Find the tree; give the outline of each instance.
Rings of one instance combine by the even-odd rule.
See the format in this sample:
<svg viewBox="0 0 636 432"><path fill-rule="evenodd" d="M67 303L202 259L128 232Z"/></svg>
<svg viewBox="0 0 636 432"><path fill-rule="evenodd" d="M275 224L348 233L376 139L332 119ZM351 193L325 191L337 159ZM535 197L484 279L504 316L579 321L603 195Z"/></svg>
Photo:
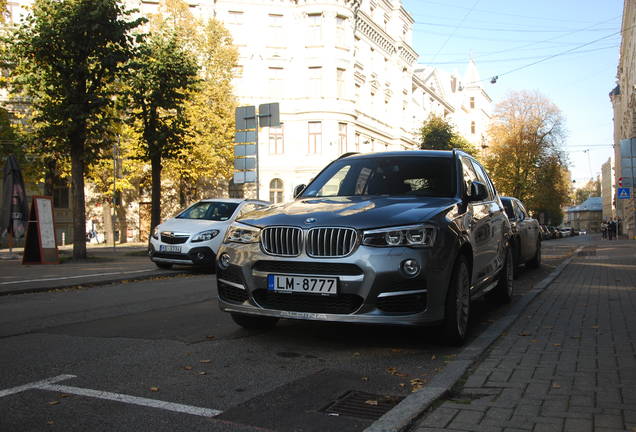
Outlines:
<svg viewBox="0 0 636 432"><path fill-rule="evenodd" d="M586 184L575 190L574 200L574 204L577 205L582 204L586 200L591 197L601 197L601 185L600 178L594 179L590 179Z"/></svg>
<svg viewBox="0 0 636 432"><path fill-rule="evenodd" d="M563 116L557 106L537 92L520 91L511 93L501 102L496 107L491 126L488 132L492 144L484 162L497 187L503 194L513 196L523 201L529 209L535 212L545 212L544 216L553 220L561 220L560 209L568 200L569 185L565 177L566 165L560 147L565 137Z"/></svg>
<svg viewBox="0 0 636 432"><path fill-rule="evenodd" d="M476 148L467 140L456 132L454 126L445 119L432 113L419 130L421 139L420 148L424 150L451 150L454 148L460 149L472 155L476 155Z"/></svg>
<svg viewBox="0 0 636 432"><path fill-rule="evenodd" d="M31 13L15 33L11 49L16 68L13 72L11 84L15 90L23 89L30 99L34 112L32 129L42 152L55 151L70 159L71 169L73 210L73 258L86 258L85 231L85 207L84 178L86 163L92 159L103 144L100 134L112 120L104 112L114 101L112 86L134 54L133 45L136 39L132 32L145 20L131 18L131 11L124 9L118 0L36 0Z"/></svg>
<svg viewBox="0 0 636 432"><path fill-rule="evenodd" d="M187 148L190 144L188 133L189 122L185 114L186 104L190 99L197 83L197 66L193 54L183 47L177 33L167 25L162 25L150 34L146 40L139 48L140 55L135 63L131 77L129 95L133 109L133 117L138 121L136 125L142 138L141 146L144 156L150 159L152 180L151 199L151 230L161 222L161 183L162 159L176 157L182 148Z"/></svg>

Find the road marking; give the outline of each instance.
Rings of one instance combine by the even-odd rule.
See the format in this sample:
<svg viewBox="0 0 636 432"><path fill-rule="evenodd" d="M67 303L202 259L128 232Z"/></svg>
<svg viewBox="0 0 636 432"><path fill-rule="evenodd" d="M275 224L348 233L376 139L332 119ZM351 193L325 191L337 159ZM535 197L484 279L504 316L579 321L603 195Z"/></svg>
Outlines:
<svg viewBox="0 0 636 432"><path fill-rule="evenodd" d="M0 398L25 391L30 390L41 390L52 391L119 402L160 409L176 412L205 417L215 417L223 412L218 410L193 406L134 396L122 394L56 384L57 382L76 377L75 375L60 375L55 377L3 390L0 390Z"/></svg>
<svg viewBox="0 0 636 432"><path fill-rule="evenodd" d="M62 280L75 279L88 277L101 276L120 275L138 273L153 271L155 269L144 269L146 270L141 270L122 272L114 272L104 273L90 274L74 276L61 277L51 278L45 278L28 280L24 280L4 282L0 282L0 285L6 285L23 283L34 282L42 282ZM160 273L157 274L160 275Z"/></svg>
<svg viewBox="0 0 636 432"><path fill-rule="evenodd" d="M7 389L3 390L0 390L0 398L28 390L39 388L41 386L51 384L68 379L77 377L74 375L60 375L58 376L39 381Z"/></svg>

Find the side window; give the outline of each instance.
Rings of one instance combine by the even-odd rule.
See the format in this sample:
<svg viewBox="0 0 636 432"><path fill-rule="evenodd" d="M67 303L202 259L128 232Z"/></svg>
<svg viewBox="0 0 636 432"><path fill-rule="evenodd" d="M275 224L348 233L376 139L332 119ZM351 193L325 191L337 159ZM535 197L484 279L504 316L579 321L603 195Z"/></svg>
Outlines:
<svg viewBox="0 0 636 432"><path fill-rule="evenodd" d="M473 161L472 162L480 182L482 182L487 187L489 194L489 200L494 199L495 195L494 188L489 178L482 167L477 162Z"/></svg>
<svg viewBox="0 0 636 432"><path fill-rule="evenodd" d="M473 166L469 160L461 156L462 169L463 173L463 182L465 187L466 195L470 195L472 181L478 181L477 175Z"/></svg>
<svg viewBox="0 0 636 432"><path fill-rule="evenodd" d="M518 216L520 219L521 220L529 218L528 213L524 207L521 203L522 202L518 202L516 203L516 207L518 214Z"/></svg>

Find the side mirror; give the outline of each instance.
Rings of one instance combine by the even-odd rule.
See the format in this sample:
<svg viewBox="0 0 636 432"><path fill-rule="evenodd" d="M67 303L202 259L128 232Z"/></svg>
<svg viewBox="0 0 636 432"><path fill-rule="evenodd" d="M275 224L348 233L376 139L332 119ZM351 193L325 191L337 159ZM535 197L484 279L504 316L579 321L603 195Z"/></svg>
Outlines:
<svg viewBox="0 0 636 432"><path fill-rule="evenodd" d="M306 187L305 183L300 185L297 185L294 189L293 197L296 198L303 192Z"/></svg>
<svg viewBox="0 0 636 432"><path fill-rule="evenodd" d="M482 183L474 180L471 184L471 192L469 197L469 201L481 201L485 200L488 196L488 192L486 186Z"/></svg>

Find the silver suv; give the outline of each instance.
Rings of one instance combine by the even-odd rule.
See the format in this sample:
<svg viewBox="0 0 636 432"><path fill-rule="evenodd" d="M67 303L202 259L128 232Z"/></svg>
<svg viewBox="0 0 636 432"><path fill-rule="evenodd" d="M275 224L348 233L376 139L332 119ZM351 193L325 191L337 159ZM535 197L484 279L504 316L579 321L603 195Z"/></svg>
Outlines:
<svg viewBox="0 0 636 432"><path fill-rule="evenodd" d="M447 343L461 344L467 335L471 299L485 294L504 303L512 297L513 261L509 245L510 225L499 197L484 169L469 155L459 151L413 151L365 154L342 157L329 165L289 203L254 212L230 225L218 255L217 282L220 308L231 314L236 323L247 328L272 327L280 318L414 326L438 324Z"/></svg>

